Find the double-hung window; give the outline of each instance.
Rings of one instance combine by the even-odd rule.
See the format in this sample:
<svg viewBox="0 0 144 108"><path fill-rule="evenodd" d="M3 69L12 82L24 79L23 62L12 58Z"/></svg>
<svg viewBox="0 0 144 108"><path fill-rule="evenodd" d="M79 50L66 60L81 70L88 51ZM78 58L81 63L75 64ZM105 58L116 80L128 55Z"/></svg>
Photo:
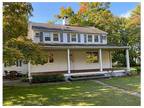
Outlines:
<svg viewBox="0 0 144 108"><path fill-rule="evenodd" d="M44 32L44 40L47 41L51 41L51 38L50 33L46 32Z"/></svg>
<svg viewBox="0 0 144 108"><path fill-rule="evenodd" d="M89 34L87 38L87 42L91 42L90 43L93 41L92 37L93 36Z"/></svg>
<svg viewBox="0 0 144 108"><path fill-rule="evenodd" d="M35 37L39 37L40 36L40 32L36 32L35 35Z"/></svg>
<svg viewBox="0 0 144 108"><path fill-rule="evenodd" d="M59 41L59 34L57 33L53 33L53 41Z"/></svg>
<svg viewBox="0 0 144 108"><path fill-rule="evenodd" d="M99 41L98 36L99 35L94 35L94 42L98 42Z"/></svg>
<svg viewBox="0 0 144 108"><path fill-rule="evenodd" d="M77 42L77 40L76 33L71 33L71 42Z"/></svg>

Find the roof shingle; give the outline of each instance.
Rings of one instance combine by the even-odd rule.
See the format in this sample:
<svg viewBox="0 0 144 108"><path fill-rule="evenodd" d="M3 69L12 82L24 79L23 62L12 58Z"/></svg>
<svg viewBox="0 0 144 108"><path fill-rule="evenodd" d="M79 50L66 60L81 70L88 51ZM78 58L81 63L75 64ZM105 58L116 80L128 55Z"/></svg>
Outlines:
<svg viewBox="0 0 144 108"><path fill-rule="evenodd" d="M52 30L61 31L61 30L74 32L87 33L100 33L107 34L107 32L105 32L97 28L88 26L84 27L76 26L60 25L56 24L40 23L31 23L33 22L29 23L32 25L32 29L45 30Z"/></svg>

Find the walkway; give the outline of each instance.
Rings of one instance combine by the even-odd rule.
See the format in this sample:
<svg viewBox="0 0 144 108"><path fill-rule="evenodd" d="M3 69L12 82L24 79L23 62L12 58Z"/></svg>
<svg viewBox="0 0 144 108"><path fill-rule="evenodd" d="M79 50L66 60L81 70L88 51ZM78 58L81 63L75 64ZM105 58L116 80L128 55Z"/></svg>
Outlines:
<svg viewBox="0 0 144 108"><path fill-rule="evenodd" d="M113 88L111 89L119 90L124 93L125 93L138 97L140 97L140 94L136 92L130 91L123 89L113 86L110 85L102 82L103 81L95 80L95 82L100 84L106 87Z"/></svg>

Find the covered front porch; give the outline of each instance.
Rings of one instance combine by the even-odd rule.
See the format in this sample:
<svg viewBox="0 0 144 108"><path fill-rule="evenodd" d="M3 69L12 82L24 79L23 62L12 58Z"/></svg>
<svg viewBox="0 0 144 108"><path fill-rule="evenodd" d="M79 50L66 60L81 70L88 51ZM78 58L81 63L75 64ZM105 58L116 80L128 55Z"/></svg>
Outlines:
<svg viewBox="0 0 144 108"><path fill-rule="evenodd" d="M43 49L48 50L63 50L65 53L66 62L67 64L65 70L61 71L60 69L59 72L63 73L67 80L68 79L72 77L85 76L92 76L96 75L101 76L102 74L105 76L119 76L123 74L127 74L130 70L129 55L128 47L126 46L116 46L100 45L102 46L94 45L86 45L88 46L80 45L60 45L48 45L43 47L45 48ZM111 52L118 50L125 50L126 63L126 67L122 69L114 69L112 66L112 59ZM78 51L81 52L86 50L87 51L97 51L98 53L98 62L93 64L83 64L84 62L82 58L83 55L84 57L84 53L77 53ZM30 62L28 66L29 68L29 79L30 79L32 75L37 75L40 73L35 73L31 72L30 65L31 67ZM42 75L42 73L45 74L58 73L57 71L53 72L41 72ZM60 62L59 65L61 65ZM73 56L75 57L72 57ZM106 56L108 57L105 57ZM62 61L61 62L62 64Z"/></svg>

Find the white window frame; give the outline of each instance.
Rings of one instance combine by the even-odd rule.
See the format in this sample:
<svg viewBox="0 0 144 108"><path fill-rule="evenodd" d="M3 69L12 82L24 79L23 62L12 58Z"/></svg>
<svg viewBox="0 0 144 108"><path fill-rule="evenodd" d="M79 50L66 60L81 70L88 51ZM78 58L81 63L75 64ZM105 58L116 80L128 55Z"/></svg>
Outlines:
<svg viewBox="0 0 144 108"><path fill-rule="evenodd" d="M99 35L98 34L94 34L94 41L93 39L94 43L100 43L99 42ZM95 41L95 37L97 36L98 40L97 42Z"/></svg>
<svg viewBox="0 0 144 108"><path fill-rule="evenodd" d="M103 34L102 37L103 35L103 43L101 44L107 44L107 35ZM104 38L105 36L105 40Z"/></svg>
<svg viewBox="0 0 144 108"><path fill-rule="evenodd" d="M37 31L33 33L35 33L35 35L33 36L38 37L40 36L40 32L38 31ZM39 35L38 36L36 35L38 32Z"/></svg>
<svg viewBox="0 0 144 108"><path fill-rule="evenodd" d="M49 32L43 32L43 38L44 42L45 42L48 43L46 42L51 42L52 40L51 33ZM45 37L49 37L50 37L50 41L46 41L45 38ZM48 35L46 36L46 34L49 34L49 36Z"/></svg>
<svg viewBox="0 0 144 108"><path fill-rule="evenodd" d="M76 33L70 33L70 43L78 43L78 34ZM76 41L72 41L72 34L76 34Z"/></svg>
<svg viewBox="0 0 144 108"><path fill-rule="evenodd" d="M52 41L55 42L60 42L60 33L57 32L53 32L52 35ZM54 34L58 34L58 41L54 41Z"/></svg>
<svg viewBox="0 0 144 108"><path fill-rule="evenodd" d="M93 34L87 34L86 37L86 42L88 43L93 43L94 42L94 38ZM92 41L90 42L88 40L88 35L91 35L92 37Z"/></svg>

